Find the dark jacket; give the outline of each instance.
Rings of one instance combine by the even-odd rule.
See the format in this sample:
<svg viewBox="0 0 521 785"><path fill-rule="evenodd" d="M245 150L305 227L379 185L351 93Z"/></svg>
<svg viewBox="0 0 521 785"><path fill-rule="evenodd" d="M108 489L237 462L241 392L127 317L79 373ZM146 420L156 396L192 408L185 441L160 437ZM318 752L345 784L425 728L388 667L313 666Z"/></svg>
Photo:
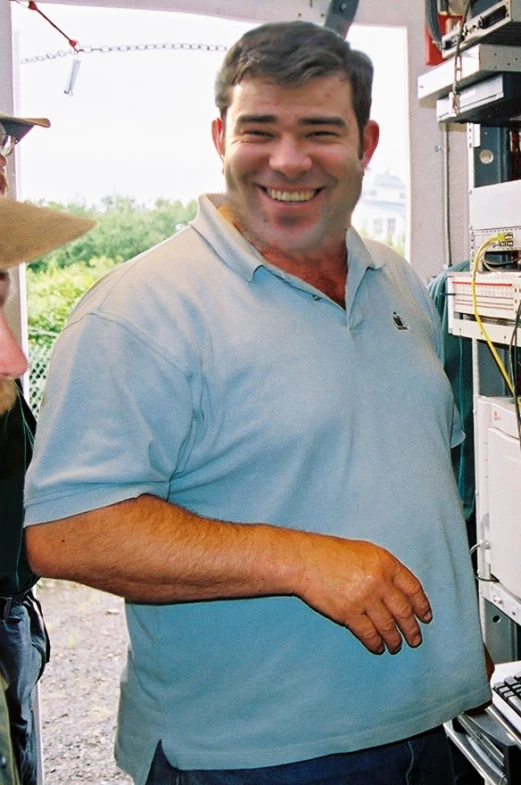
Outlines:
<svg viewBox="0 0 521 785"><path fill-rule="evenodd" d="M27 403L20 392L13 408L0 417L0 595L9 596L27 592L36 582L37 578L31 570L28 563L23 542L23 494L25 473L31 459L36 421Z"/></svg>

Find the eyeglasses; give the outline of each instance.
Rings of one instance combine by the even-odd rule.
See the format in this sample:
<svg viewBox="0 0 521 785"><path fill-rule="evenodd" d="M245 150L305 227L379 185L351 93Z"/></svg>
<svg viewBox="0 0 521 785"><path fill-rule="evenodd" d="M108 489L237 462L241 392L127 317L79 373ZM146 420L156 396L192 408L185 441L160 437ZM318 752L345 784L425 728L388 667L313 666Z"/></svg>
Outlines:
<svg viewBox="0 0 521 785"><path fill-rule="evenodd" d="M3 157L8 158L12 153L18 141L16 137L10 134L0 133L0 153Z"/></svg>

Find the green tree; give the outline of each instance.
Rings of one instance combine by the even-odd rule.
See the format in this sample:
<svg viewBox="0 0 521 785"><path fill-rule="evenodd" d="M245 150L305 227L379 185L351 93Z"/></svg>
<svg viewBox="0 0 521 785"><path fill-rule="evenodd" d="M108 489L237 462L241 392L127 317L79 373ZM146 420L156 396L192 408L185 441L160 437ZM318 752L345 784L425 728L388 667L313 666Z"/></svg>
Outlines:
<svg viewBox="0 0 521 785"><path fill-rule="evenodd" d="M94 218L97 224L92 230L75 241L43 257L28 268L27 277L29 337L32 345L51 345L63 327L76 302L100 277L114 266L131 258L159 243L183 227L195 217L197 206L194 200L185 205L178 201L158 199L152 207L137 204L135 200L116 195L103 198L101 207L89 206L74 201L66 204L39 202L43 205Z"/></svg>
<svg viewBox="0 0 521 785"><path fill-rule="evenodd" d="M97 224L91 231L74 242L43 257L31 266L40 272L51 265L61 268L80 262L89 265L95 260L102 258L112 259L115 264L125 261L152 247L177 231L195 217L197 205L194 199L185 205L178 201L160 199L151 207L138 204L135 200L116 195L105 197L102 201L101 207L89 206L74 201L64 204L49 202L46 206L94 218Z"/></svg>

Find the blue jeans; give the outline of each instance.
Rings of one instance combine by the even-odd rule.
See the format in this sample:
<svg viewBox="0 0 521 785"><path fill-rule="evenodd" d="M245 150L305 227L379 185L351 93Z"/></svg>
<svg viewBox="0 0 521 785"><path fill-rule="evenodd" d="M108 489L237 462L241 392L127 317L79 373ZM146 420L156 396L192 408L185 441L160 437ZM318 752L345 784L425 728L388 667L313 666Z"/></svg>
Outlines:
<svg viewBox="0 0 521 785"><path fill-rule="evenodd" d="M9 684L6 694L14 752L20 774L21 785L37 785L38 768L35 718L33 710L34 690L49 658L49 643L39 604L30 593L22 602L12 605L9 612L0 619L0 668Z"/></svg>
<svg viewBox="0 0 521 785"><path fill-rule="evenodd" d="M357 752L332 755L298 763L254 769L181 771L170 765L163 752L160 741L157 747L146 785L453 785L453 773L448 743L442 726L400 742Z"/></svg>

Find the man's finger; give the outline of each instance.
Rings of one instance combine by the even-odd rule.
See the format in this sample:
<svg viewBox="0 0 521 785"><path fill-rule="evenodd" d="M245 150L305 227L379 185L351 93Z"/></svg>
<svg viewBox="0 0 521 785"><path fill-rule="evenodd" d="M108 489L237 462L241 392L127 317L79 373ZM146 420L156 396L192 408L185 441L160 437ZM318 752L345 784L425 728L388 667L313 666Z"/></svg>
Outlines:
<svg viewBox="0 0 521 785"><path fill-rule="evenodd" d="M402 636L398 627L395 619L384 603L376 603L372 605L368 615L388 650L392 654L396 654L401 650L402 644Z"/></svg>
<svg viewBox="0 0 521 785"><path fill-rule="evenodd" d="M422 643L422 634L412 605L409 598L400 591L395 588L388 592L384 599L385 606L389 614L405 639L408 645L414 648L418 646Z"/></svg>
<svg viewBox="0 0 521 785"><path fill-rule="evenodd" d="M419 580L404 566L400 564L400 568L394 577L394 584L397 589L404 594L413 611L414 615L424 623L429 623L432 619L432 610L428 599Z"/></svg>
<svg viewBox="0 0 521 785"><path fill-rule="evenodd" d="M377 654L383 654L385 650L385 646L381 637L374 625L367 615L361 614L356 617L356 619L345 623L346 628L372 653Z"/></svg>

